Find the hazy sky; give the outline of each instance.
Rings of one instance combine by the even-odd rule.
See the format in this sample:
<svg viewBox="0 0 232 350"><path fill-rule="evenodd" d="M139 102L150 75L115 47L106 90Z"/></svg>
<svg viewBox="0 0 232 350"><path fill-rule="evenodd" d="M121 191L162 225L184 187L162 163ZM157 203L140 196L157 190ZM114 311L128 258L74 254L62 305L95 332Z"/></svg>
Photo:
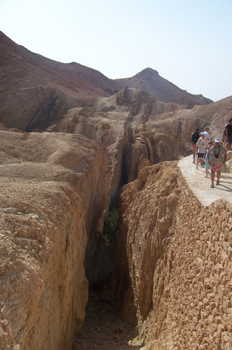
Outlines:
<svg viewBox="0 0 232 350"><path fill-rule="evenodd" d="M232 0L140 0L41 0L37 1L29 0L0 0L0 30L18 44L25 46L28 50L63 63L76 62L99 71L111 79L131 77L147 67L157 70L161 76L170 81L182 89L194 94L201 94L215 101L232 95Z"/></svg>

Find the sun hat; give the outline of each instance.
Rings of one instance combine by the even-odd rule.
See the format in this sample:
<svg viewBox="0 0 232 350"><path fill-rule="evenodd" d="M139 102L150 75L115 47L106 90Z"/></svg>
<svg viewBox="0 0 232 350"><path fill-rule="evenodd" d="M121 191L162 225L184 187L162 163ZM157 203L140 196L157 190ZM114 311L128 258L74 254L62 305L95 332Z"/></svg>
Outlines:
<svg viewBox="0 0 232 350"><path fill-rule="evenodd" d="M216 137L215 142L220 142L220 140L221 139L217 138Z"/></svg>

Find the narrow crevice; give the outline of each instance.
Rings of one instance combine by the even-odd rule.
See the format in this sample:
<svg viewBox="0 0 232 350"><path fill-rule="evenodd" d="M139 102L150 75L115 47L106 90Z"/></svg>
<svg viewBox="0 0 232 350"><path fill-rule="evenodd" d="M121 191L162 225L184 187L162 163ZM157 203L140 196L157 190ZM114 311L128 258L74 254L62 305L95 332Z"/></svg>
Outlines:
<svg viewBox="0 0 232 350"><path fill-rule="evenodd" d="M118 192L111 201L108 212L105 213L105 218L102 232L96 232L92 234L92 243L88 242L88 246L96 247L92 251L91 263L86 268L86 274L89 285L89 298L86 309L86 315L84 324L80 330L75 334L73 348L81 350L90 349L131 349L128 344L129 340L132 340L136 335L134 320L130 323L123 321L120 317L123 301L119 299L119 293L118 288L121 284L119 280L121 275L118 272L118 246L119 230L118 211L119 199L118 194L122 186L128 182L127 169L126 165L128 154L130 148L127 142L121 150L122 154L121 159L119 187L120 187ZM122 300L125 295L121 295ZM141 347L132 347L138 349Z"/></svg>
<svg viewBox="0 0 232 350"><path fill-rule="evenodd" d="M99 349L103 350L114 349L119 349L124 350L131 349L128 343L136 337L136 329L134 323L123 320L120 316L120 306L123 302L118 302L118 284L117 259L118 255L117 252L119 232L118 221L118 197L115 197L112 201L107 215L105 219L103 233L97 233L97 242L95 252L92 260L92 264L87 276L89 283L89 298L86 309L86 315L84 324L78 332L74 335L73 349L84 350ZM133 349L140 349L140 346L133 346Z"/></svg>

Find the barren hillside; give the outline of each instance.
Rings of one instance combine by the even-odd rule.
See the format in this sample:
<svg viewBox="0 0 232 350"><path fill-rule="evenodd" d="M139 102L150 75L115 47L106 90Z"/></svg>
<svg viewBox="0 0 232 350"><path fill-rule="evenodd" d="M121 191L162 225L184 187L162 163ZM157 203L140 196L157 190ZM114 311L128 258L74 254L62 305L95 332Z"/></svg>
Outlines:
<svg viewBox="0 0 232 350"><path fill-rule="evenodd" d="M200 96L195 96L187 93L158 75L156 71L147 69L130 79L118 80L113 80L109 79L99 72L95 70L73 62L69 64L64 64L50 60L38 54L33 53L13 42L0 31L0 122L4 123L8 128L16 127L23 131L31 131L35 129L45 130L49 126L57 122L70 108L88 106L92 105L98 97L106 96L110 96L126 86L136 88L142 89L150 94L154 98L167 102L171 102L183 105L183 106L192 107L196 104L203 104L213 102Z"/></svg>
<svg viewBox="0 0 232 350"><path fill-rule="evenodd" d="M165 79L160 76L158 72L150 68L147 68L130 78L116 80L118 87L121 88L127 86L132 88L141 89L149 93L150 96L162 101L166 102L170 102L182 105L187 108L191 108L195 105L201 105L211 103L213 102L200 94L198 95L193 95L181 89L172 83Z"/></svg>

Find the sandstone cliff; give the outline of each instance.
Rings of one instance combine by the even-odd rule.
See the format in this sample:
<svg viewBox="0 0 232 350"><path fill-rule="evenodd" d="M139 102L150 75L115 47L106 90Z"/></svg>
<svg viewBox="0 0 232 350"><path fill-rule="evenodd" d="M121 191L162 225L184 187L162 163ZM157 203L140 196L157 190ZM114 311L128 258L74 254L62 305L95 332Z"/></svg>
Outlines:
<svg viewBox="0 0 232 350"><path fill-rule="evenodd" d="M202 206L186 183L178 167L176 162L169 162L147 167L142 167L137 180L123 187L121 194L120 214L121 226L119 242L118 270L120 275L120 282L119 295L124 295L124 315L129 321L132 317L136 320L139 335L133 344L141 344L143 350L194 349L231 349L231 324L232 320L231 307L232 287L231 283L232 265L231 261L232 247L232 205L222 201L217 201L207 207Z"/></svg>
<svg viewBox="0 0 232 350"><path fill-rule="evenodd" d="M108 206L109 187L108 156L104 148L81 136L57 133L32 134L1 131L0 146L1 163L0 168L0 224L1 228L0 243L1 260L0 264L1 282L0 341L2 349L38 349L44 350L71 349L74 331L82 325L85 315L85 307L88 297L88 283L85 275L84 260L88 238L94 231L92 225L100 230L103 212Z"/></svg>

